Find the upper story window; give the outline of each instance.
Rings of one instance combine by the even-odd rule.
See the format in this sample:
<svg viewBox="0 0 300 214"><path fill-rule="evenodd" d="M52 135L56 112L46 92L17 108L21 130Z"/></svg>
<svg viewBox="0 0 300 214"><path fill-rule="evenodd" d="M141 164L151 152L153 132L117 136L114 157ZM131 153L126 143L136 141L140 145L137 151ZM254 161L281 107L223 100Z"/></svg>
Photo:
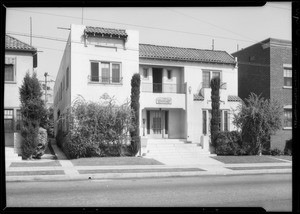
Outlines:
<svg viewBox="0 0 300 214"><path fill-rule="evenodd" d="M170 80L172 77L172 70L167 70L167 78Z"/></svg>
<svg viewBox="0 0 300 214"><path fill-rule="evenodd" d="M5 82L14 82L15 80L15 58L13 57L6 57L5 60Z"/></svg>
<svg viewBox="0 0 300 214"><path fill-rule="evenodd" d="M91 71L90 80L91 82L108 83L121 83L121 78L122 80L121 73L121 63L109 62L98 62L92 61L91 64ZM101 70L98 69L100 68Z"/></svg>
<svg viewBox="0 0 300 214"><path fill-rule="evenodd" d="M210 88L210 83L212 78L217 77L219 77L221 80L221 71L208 71L206 70L202 72L203 86L205 88Z"/></svg>
<svg viewBox="0 0 300 214"><path fill-rule="evenodd" d="M291 68L284 67L284 86L287 87L292 87L292 68L290 67Z"/></svg>
<svg viewBox="0 0 300 214"><path fill-rule="evenodd" d="M149 68L143 68L143 78L147 79L149 75Z"/></svg>

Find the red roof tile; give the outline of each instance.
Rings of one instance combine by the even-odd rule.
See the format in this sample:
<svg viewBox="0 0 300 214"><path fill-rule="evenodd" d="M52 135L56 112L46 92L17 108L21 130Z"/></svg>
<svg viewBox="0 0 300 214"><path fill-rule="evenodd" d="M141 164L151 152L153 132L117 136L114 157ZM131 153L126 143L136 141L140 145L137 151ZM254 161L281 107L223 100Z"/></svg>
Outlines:
<svg viewBox="0 0 300 214"><path fill-rule="evenodd" d="M90 34L95 34L104 36L115 37L127 38L128 36L125 30L119 29L105 28L99 27L95 27L87 26L85 30L85 33Z"/></svg>
<svg viewBox="0 0 300 214"><path fill-rule="evenodd" d="M235 95L228 95L228 101L231 102L241 102L242 101L241 98Z"/></svg>
<svg viewBox="0 0 300 214"><path fill-rule="evenodd" d="M210 63L229 64L235 64L234 58L225 51L208 50L189 48L174 47L166 46L162 46L146 44L139 44L139 58L151 59L172 60L176 61L180 61L203 62Z"/></svg>
<svg viewBox="0 0 300 214"><path fill-rule="evenodd" d="M6 35L5 42L5 49L8 50L12 50L29 51L34 52L38 51L34 47L27 44L13 37Z"/></svg>

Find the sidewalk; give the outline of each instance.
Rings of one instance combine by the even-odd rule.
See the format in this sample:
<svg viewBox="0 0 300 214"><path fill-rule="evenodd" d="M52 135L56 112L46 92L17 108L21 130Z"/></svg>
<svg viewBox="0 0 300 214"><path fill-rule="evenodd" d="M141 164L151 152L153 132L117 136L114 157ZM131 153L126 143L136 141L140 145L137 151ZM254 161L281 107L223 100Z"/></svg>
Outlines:
<svg viewBox="0 0 300 214"><path fill-rule="evenodd" d="M82 164L73 164L71 160L68 160L62 151L58 148L56 144L52 145L57 160L53 159L53 157L47 156L39 160L25 160L14 162L6 162L6 182L19 181L52 181L75 180L106 179L131 178L169 177L186 176L224 175L264 174L267 173L292 173L292 164L291 160L278 157L267 157L257 158L264 160L256 163L247 163L247 159L242 163L227 163L223 160L219 161L217 157L204 156L199 158L199 163L190 165L121 165L115 165L111 166L107 165L98 165L92 164L88 165ZM226 158L227 162L231 158Z"/></svg>

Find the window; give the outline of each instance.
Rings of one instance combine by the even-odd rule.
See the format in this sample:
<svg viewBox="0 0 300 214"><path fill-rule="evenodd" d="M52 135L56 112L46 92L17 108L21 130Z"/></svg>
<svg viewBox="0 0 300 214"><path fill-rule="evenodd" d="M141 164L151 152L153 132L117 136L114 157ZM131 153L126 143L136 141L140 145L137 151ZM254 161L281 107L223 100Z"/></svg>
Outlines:
<svg viewBox="0 0 300 214"><path fill-rule="evenodd" d="M203 134L206 135L207 133L207 113L205 109L203 112L202 110L203 125L202 123L203 129Z"/></svg>
<svg viewBox="0 0 300 214"><path fill-rule="evenodd" d="M91 82L110 83L120 83L122 78L121 77L121 65L120 63L102 62L91 62L91 75L90 80ZM101 76L99 75L100 71L99 68L101 68Z"/></svg>
<svg viewBox="0 0 300 214"><path fill-rule="evenodd" d="M290 68L284 68L284 86L291 87L292 87L292 69Z"/></svg>
<svg viewBox="0 0 300 214"><path fill-rule="evenodd" d="M107 83L109 83L110 77L110 64L108 63L101 63L101 68L102 82Z"/></svg>
<svg viewBox="0 0 300 214"><path fill-rule="evenodd" d="M219 77L221 80L221 72L219 71L210 71L204 70L202 73L203 77L202 75L203 83L203 88L210 88L210 83L212 78L217 77Z"/></svg>
<svg viewBox="0 0 300 214"><path fill-rule="evenodd" d="M14 80L14 65L10 64L5 64L5 81L9 81L13 82Z"/></svg>
<svg viewBox="0 0 300 214"><path fill-rule="evenodd" d="M120 65L118 64L112 64L112 82L115 83L119 83L120 81Z"/></svg>
<svg viewBox="0 0 300 214"><path fill-rule="evenodd" d="M224 126L223 127L224 131L229 131L228 126L228 111L224 111L224 118L223 123L224 121Z"/></svg>
<svg viewBox="0 0 300 214"><path fill-rule="evenodd" d="M21 110L19 109L17 109L16 114L16 131L20 131L21 129L21 125L22 119Z"/></svg>
<svg viewBox="0 0 300 214"><path fill-rule="evenodd" d="M291 128L292 126L292 109L284 109L284 127L287 128Z"/></svg>
<svg viewBox="0 0 300 214"><path fill-rule="evenodd" d="M13 109L4 109L4 124L5 132L12 132L14 131L13 118Z"/></svg>
<svg viewBox="0 0 300 214"><path fill-rule="evenodd" d="M66 91L68 89L69 85L69 68L67 68L66 73Z"/></svg>
<svg viewBox="0 0 300 214"><path fill-rule="evenodd" d="M147 72L149 72L149 68L143 68L143 78L148 78L149 73Z"/></svg>
<svg viewBox="0 0 300 214"><path fill-rule="evenodd" d="M172 78L172 70L167 70L167 78L170 79Z"/></svg>

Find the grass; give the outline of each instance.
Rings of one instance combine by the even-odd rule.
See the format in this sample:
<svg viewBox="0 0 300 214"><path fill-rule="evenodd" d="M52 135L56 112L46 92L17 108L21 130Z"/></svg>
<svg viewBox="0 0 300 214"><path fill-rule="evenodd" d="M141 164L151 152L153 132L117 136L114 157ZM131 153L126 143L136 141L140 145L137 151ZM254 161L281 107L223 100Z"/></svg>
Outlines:
<svg viewBox="0 0 300 214"><path fill-rule="evenodd" d="M286 161L279 160L271 157L274 157L272 156L216 156L214 157L210 157L212 158L223 163L227 164L231 164L248 163L281 163ZM283 156L274 156L282 159Z"/></svg>
<svg viewBox="0 0 300 214"><path fill-rule="evenodd" d="M70 160L74 166L107 166L126 165L164 165L157 160L144 158L138 157L94 157L92 158L84 158L74 159Z"/></svg>
<svg viewBox="0 0 300 214"><path fill-rule="evenodd" d="M59 161L40 162L38 161L40 160L33 160L30 162L12 162L10 166L11 167L45 167L50 166L48 167L53 166L61 166L61 163L60 165Z"/></svg>
<svg viewBox="0 0 300 214"><path fill-rule="evenodd" d="M6 176L24 176L41 175L61 175L65 174L64 171L65 170L51 170L47 171L46 170L42 171L11 171L6 173Z"/></svg>
<svg viewBox="0 0 300 214"><path fill-rule="evenodd" d="M236 170L250 170L265 169L281 169L292 168L292 166L266 166L260 167L256 166L254 167L226 167L227 169Z"/></svg>
<svg viewBox="0 0 300 214"><path fill-rule="evenodd" d="M292 156L272 156L275 158L282 159L290 161L292 161Z"/></svg>
<svg viewBox="0 0 300 214"><path fill-rule="evenodd" d="M152 172L175 172L192 171L206 171L198 168L165 168L163 169L110 169L92 170L79 170L77 171L81 174L107 173L135 173Z"/></svg>

